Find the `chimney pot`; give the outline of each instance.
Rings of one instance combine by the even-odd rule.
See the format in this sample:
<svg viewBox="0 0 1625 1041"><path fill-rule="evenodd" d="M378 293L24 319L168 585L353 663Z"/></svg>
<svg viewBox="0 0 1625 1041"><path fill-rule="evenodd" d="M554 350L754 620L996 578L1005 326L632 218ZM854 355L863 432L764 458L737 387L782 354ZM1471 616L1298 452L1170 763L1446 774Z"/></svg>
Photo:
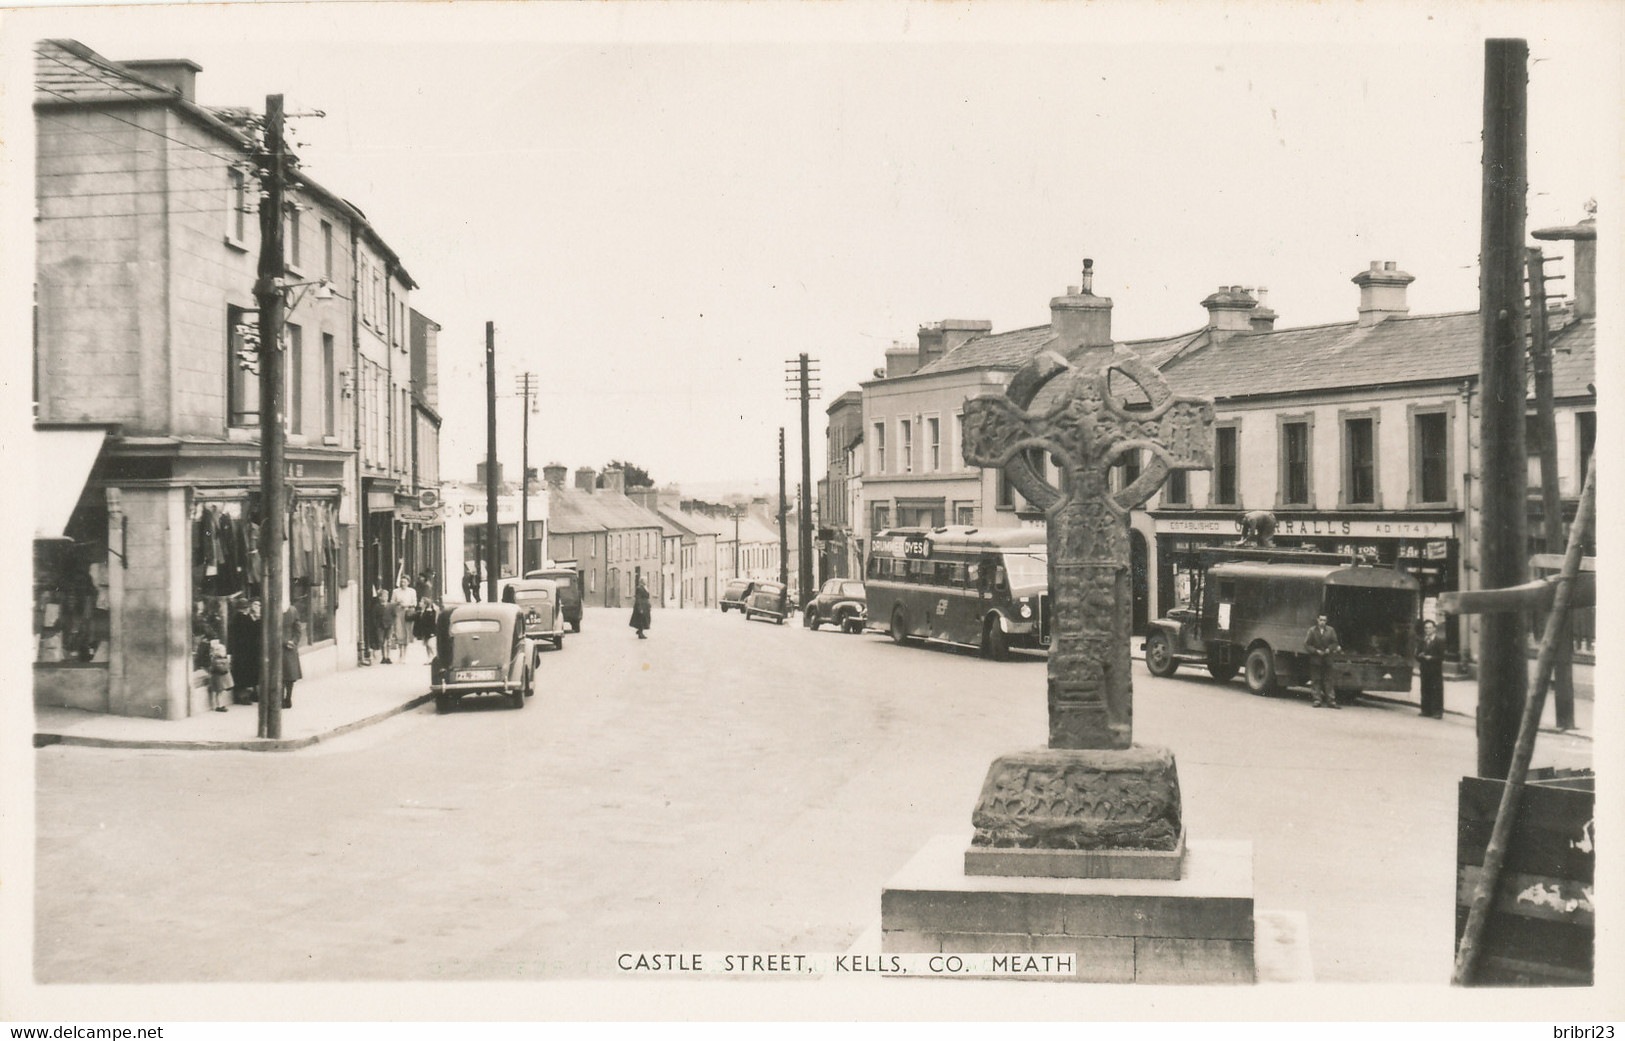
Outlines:
<svg viewBox="0 0 1625 1041"><path fill-rule="evenodd" d="M1415 278L1398 268L1394 262L1382 263L1373 261L1368 269L1350 279L1360 287L1359 324L1363 326L1373 325L1391 316L1402 316L1408 313L1406 288Z"/></svg>

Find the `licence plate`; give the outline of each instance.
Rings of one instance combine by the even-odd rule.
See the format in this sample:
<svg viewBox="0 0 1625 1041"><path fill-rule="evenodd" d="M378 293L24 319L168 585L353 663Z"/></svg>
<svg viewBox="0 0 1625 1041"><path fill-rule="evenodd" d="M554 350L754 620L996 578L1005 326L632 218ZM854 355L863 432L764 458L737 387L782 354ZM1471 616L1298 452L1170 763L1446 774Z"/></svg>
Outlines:
<svg viewBox="0 0 1625 1041"><path fill-rule="evenodd" d="M455 670L453 678L453 682L465 682L494 679L498 678L498 669L471 669L469 670Z"/></svg>

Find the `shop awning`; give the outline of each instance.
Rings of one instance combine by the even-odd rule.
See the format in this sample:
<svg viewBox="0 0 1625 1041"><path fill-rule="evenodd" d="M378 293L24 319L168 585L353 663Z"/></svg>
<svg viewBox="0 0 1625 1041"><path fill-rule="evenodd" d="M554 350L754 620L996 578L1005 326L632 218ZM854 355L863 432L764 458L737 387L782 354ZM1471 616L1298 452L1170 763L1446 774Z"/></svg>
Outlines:
<svg viewBox="0 0 1625 1041"><path fill-rule="evenodd" d="M34 537L38 539L61 539L107 435L103 429L47 429L35 431L35 465L36 479L34 497L35 529Z"/></svg>

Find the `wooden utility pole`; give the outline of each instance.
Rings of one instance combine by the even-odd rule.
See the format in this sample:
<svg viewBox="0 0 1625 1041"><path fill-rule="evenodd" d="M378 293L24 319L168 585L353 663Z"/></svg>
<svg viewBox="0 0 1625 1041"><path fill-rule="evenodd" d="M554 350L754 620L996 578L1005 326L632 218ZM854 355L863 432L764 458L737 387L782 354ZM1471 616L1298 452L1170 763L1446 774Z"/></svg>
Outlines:
<svg viewBox="0 0 1625 1041"><path fill-rule="evenodd" d="M796 359L786 362L786 383L790 385L787 396L800 401L801 456L801 487L798 496L798 558L799 607L809 603L813 595L812 533L810 447L810 427L809 402L819 396L817 363L803 353Z"/></svg>
<svg viewBox="0 0 1625 1041"><path fill-rule="evenodd" d="M1527 42L1520 39L1486 40L1484 88L1480 305L1482 355L1479 585L1486 590L1517 586L1527 579L1527 459L1524 429L1527 394L1524 341L1523 280L1526 204ZM1504 780L1511 765L1520 714L1527 690L1528 653L1526 623L1519 611L1484 615L1479 626L1478 774Z"/></svg>
<svg viewBox="0 0 1625 1041"><path fill-rule="evenodd" d="M535 373L525 372L516 377L523 403L519 549L519 561L518 576L524 578L531 565L528 556L528 499L530 484L528 461L528 419L532 405L532 397L539 385L539 378Z"/></svg>
<svg viewBox="0 0 1625 1041"><path fill-rule="evenodd" d="M1557 554L1565 547L1558 472L1552 357L1546 322L1546 297L1543 253L1538 247L1527 248L1528 292L1531 316L1529 352L1535 397L1535 420L1538 432L1544 546L1547 554ZM1566 614L1560 621L1557 644L1554 649L1554 667L1552 683L1556 726L1560 729L1573 729L1575 725L1573 694L1572 651Z"/></svg>
<svg viewBox="0 0 1625 1041"><path fill-rule="evenodd" d="M485 327L486 341L485 353L487 382L487 444L486 467L487 516L485 536L487 577L486 586L486 602L496 602L498 598L498 581L500 556L498 514L498 484L495 359L494 346L494 323L488 320Z"/></svg>
<svg viewBox="0 0 1625 1041"><path fill-rule="evenodd" d="M784 607L783 600L788 594L788 566L786 520L788 511L786 481L785 433L782 426L779 431L778 455L779 459L779 482L780 486L778 523L781 554L779 577L782 591L781 596L781 611Z"/></svg>
<svg viewBox="0 0 1625 1041"><path fill-rule="evenodd" d="M283 215L287 168L283 136L283 95L268 95L266 101L263 149L259 162L262 193L259 204L260 248L254 293L259 310L259 365L261 460L261 558L263 562L261 668L258 721L258 737L279 740L283 681L283 626L286 526L284 399L285 368L282 347L282 331L285 317Z"/></svg>

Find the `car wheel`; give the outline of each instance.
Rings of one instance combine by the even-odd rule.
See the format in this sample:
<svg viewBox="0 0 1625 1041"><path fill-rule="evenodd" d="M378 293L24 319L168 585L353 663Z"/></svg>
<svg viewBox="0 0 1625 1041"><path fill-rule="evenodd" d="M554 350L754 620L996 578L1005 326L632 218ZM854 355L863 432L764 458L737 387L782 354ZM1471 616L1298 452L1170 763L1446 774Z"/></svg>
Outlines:
<svg viewBox="0 0 1625 1041"><path fill-rule="evenodd" d="M908 637L904 614L901 607L897 607L892 614L890 625L890 635L893 642L900 645L906 643Z"/></svg>
<svg viewBox="0 0 1625 1041"><path fill-rule="evenodd" d="M817 613L814 609L810 608L805 612L805 624L807 628L815 631L819 628L820 620Z"/></svg>
<svg viewBox="0 0 1625 1041"><path fill-rule="evenodd" d="M1153 676L1168 677L1175 675L1179 663L1174 657L1167 634L1160 631L1154 631L1147 635L1145 646L1145 658L1148 669Z"/></svg>
<svg viewBox="0 0 1625 1041"><path fill-rule="evenodd" d="M445 714L451 711L454 699L445 694L437 694L435 697L435 706L437 714Z"/></svg>
<svg viewBox="0 0 1625 1041"><path fill-rule="evenodd" d="M990 618L984 622L981 646L981 652L983 656L991 660L1006 660L1009 655L1008 640L1006 635L995 619Z"/></svg>
<svg viewBox="0 0 1625 1041"><path fill-rule="evenodd" d="M1358 689L1348 688L1336 688L1335 693L1338 704L1344 705L1348 705L1356 703L1362 691Z"/></svg>
<svg viewBox="0 0 1625 1041"><path fill-rule="evenodd" d="M1206 665L1208 672L1213 679L1220 682L1227 682L1234 677L1238 670L1238 663L1231 657L1218 649L1209 652Z"/></svg>
<svg viewBox="0 0 1625 1041"><path fill-rule="evenodd" d="M562 632L554 638L554 645L556 650L563 650L565 636Z"/></svg>
<svg viewBox="0 0 1625 1041"><path fill-rule="evenodd" d="M1261 644L1249 650L1244 667L1244 675L1248 689L1255 695L1265 696L1274 694L1278 687L1278 678L1273 653L1267 645Z"/></svg>

